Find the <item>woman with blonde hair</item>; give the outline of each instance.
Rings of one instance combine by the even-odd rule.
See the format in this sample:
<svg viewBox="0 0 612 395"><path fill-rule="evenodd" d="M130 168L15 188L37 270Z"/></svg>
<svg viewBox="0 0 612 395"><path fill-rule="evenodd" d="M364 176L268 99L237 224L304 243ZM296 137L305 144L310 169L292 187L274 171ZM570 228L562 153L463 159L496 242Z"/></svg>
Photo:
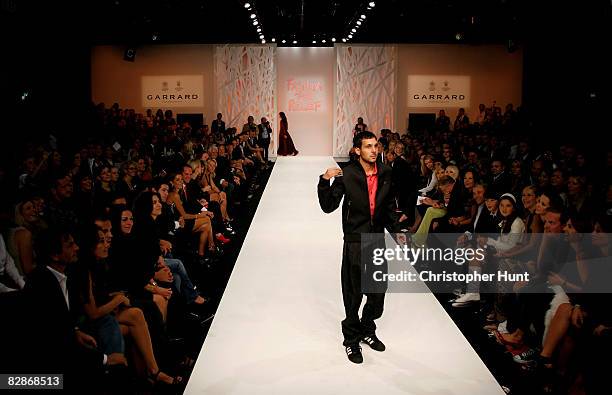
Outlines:
<svg viewBox="0 0 612 395"><path fill-rule="evenodd" d="M222 215L222 218L225 223L231 222L227 210L227 198L226 193L220 190L214 181L217 164L215 159L209 159L205 164L200 185L202 186L202 190L209 193L210 199L211 201L219 203Z"/></svg>
<svg viewBox="0 0 612 395"><path fill-rule="evenodd" d="M21 275L27 275L31 273L36 266L35 255L33 249L34 240L38 232L47 227L39 216L34 199L24 199L15 206L14 217L14 222L16 226L9 231L7 239L7 248L14 261Z"/></svg>

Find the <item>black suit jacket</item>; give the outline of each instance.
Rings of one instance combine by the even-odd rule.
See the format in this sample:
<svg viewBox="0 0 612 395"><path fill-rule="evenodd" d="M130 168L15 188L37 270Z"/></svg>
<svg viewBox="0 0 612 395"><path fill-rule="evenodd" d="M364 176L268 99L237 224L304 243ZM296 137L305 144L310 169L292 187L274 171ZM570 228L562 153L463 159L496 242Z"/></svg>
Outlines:
<svg viewBox="0 0 612 395"><path fill-rule="evenodd" d="M30 327L34 332L31 337L33 357L32 361L36 368L45 369L52 369L48 372L64 371L71 365L84 364L80 367L101 367L103 362L103 354L95 350L84 349L77 344L75 334L75 327L78 322L79 303L75 287L69 273L67 283L70 306L70 311L66 303L62 290L56 277L46 266L41 265L34 270L25 285L24 292L28 308L31 312Z"/></svg>
<svg viewBox="0 0 612 395"><path fill-rule="evenodd" d="M505 171L496 178L492 175L490 176L488 184L488 190L496 192L500 194L507 193L511 191L512 185L512 181L508 173Z"/></svg>
<svg viewBox="0 0 612 395"><path fill-rule="evenodd" d="M482 210L478 222L475 227L474 224L475 220L478 214L478 208L472 217L469 230L472 233L478 233L482 234L489 233L499 233L500 229L499 229L498 225L501 220L498 215L492 216L486 207L486 206L483 202L482 206Z"/></svg>
<svg viewBox="0 0 612 395"><path fill-rule="evenodd" d="M382 233L385 228L390 232L395 233L399 231L398 215L395 211L395 204L392 191L392 172L390 167L379 162L377 163L378 179L374 216L370 215L369 199L366 174L361 164L356 161L343 168L343 176L335 178L331 186L329 181L320 176L318 186L318 195L320 206L324 212L331 213L340 205L340 201L344 198L342 209L344 240L348 242L360 242L362 233Z"/></svg>

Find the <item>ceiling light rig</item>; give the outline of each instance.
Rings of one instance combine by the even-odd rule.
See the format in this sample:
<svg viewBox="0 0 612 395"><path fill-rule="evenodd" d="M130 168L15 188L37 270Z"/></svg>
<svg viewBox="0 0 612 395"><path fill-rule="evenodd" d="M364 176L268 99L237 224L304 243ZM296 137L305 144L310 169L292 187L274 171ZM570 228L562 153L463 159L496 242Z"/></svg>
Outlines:
<svg viewBox="0 0 612 395"><path fill-rule="evenodd" d="M349 22L346 28L346 33L343 39L342 37L342 42L346 42L351 39L356 35L359 28L364 26L366 21L368 12L370 12L377 4L373 1L368 1L370 2L363 3Z"/></svg>
<svg viewBox="0 0 612 395"><path fill-rule="evenodd" d="M262 45L266 43L265 36L263 32L263 27L261 23L256 10L254 4L246 1L243 5L248 12L249 19L254 27L256 28L257 35L261 41Z"/></svg>

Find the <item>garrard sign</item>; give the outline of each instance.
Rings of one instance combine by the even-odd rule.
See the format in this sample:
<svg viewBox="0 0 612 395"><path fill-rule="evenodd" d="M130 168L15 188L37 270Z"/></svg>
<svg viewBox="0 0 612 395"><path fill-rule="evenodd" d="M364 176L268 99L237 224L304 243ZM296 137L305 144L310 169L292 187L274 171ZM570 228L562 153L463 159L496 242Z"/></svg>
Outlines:
<svg viewBox="0 0 612 395"><path fill-rule="evenodd" d="M408 75L408 107L462 107L467 108L470 104L470 82L471 78L469 76L437 75Z"/></svg>
<svg viewBox="0 0 612 395"><path fill-rule="evenodd" d="M203 107L203 75L171 75L169 76L143 76L141 81L142 83L142 99L143 107Z"/></svg>

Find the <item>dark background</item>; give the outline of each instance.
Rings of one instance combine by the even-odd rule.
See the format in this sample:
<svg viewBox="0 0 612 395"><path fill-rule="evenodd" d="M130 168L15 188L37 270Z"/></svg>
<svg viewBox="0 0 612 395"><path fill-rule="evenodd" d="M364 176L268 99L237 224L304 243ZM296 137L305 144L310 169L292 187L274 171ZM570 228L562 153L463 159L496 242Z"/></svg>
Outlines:
<svg viewBox="0 0 612 395"><path fill-rule="evenodd" d="M59 137L86 133L90 98L90 47L99 44L114 44L136 49L141 45L177 43L261 43L248 15L255 11L268 43L271 38L293 40L311 46L312 41L336 37L339 43L362 12L368 16L350 43L453 43L474 45L495 43L506 45L509 51L520 47L524 52L523 107L528 110L534 120L537 133L543 136L557 136L561 133L601 133L602 125L608 125L604 104L608 102L610 33L612 4L609 0L574 2L542 2L507 0L424 0L418 2L398 0L376 1L375 8L366 12L367 3L349 0L279 0L250 2L255 10L247 11L240 0L213 1L201 0L96 0L77 2L36 2L32 0L0 0L0 38L2 46L2 70L0 78L0 99L4 116L3 133L10 141L3 149L13 146L12 141L23 139L33 140L53 130ZM11 158L9 150L2 160ZM461 40L456 40L457 32L462 34Z"/></svg>

